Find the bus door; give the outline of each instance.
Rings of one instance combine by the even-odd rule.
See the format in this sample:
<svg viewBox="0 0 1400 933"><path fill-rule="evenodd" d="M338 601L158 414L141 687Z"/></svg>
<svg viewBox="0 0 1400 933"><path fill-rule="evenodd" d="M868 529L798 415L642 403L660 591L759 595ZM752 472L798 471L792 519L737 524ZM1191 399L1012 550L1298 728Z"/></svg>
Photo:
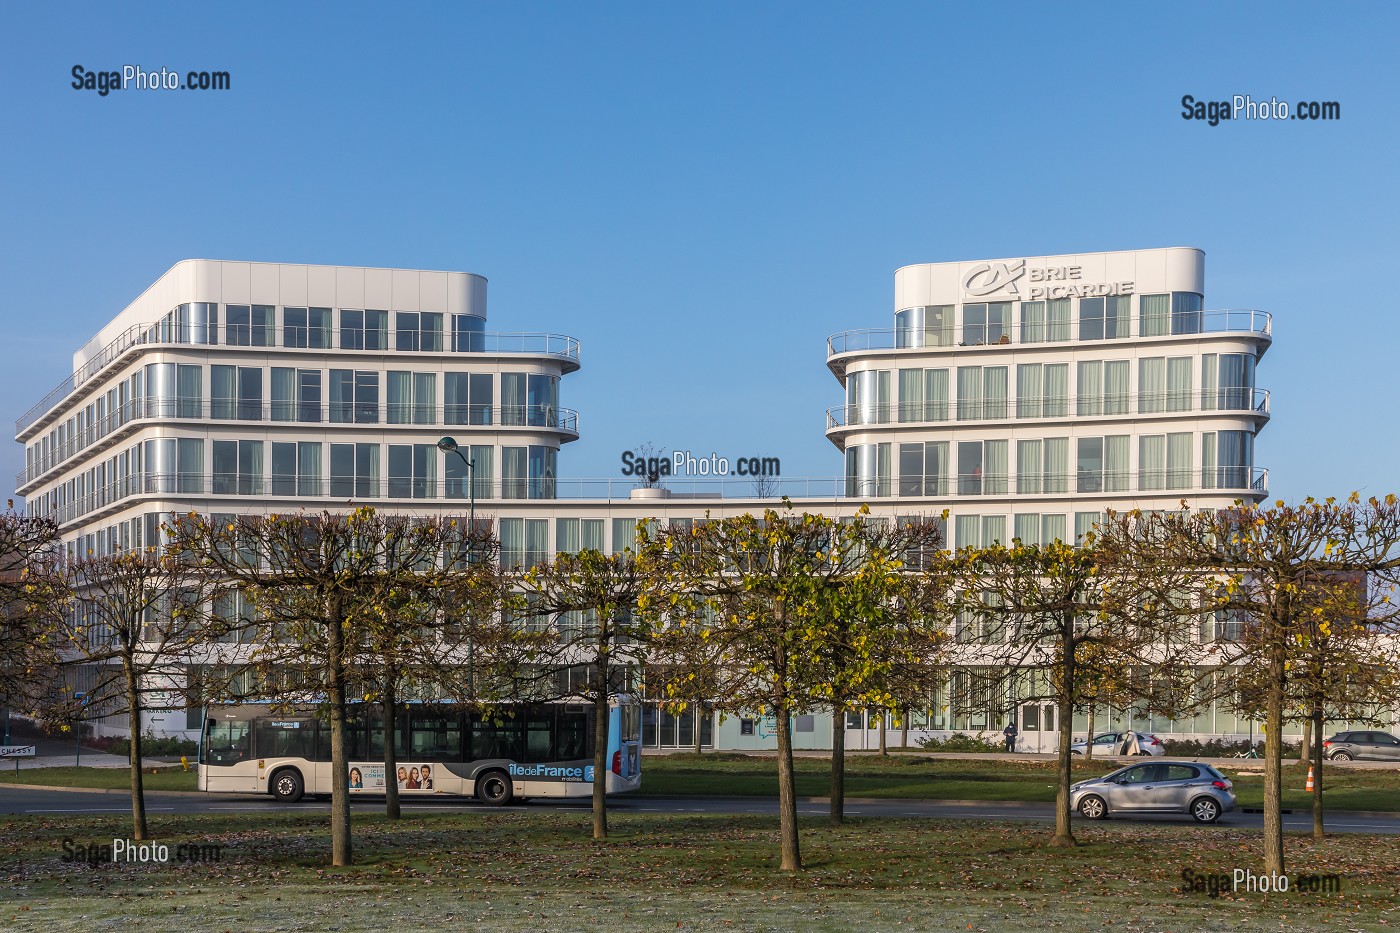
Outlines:
<svg viewBox="0 0 1400 933"><path fill-rule="evenodd" d="M206 721L206 730L202 744L203 790L214 792L257 792L258 768L252 754L252 734L250 721L213 716Z"/></svg>

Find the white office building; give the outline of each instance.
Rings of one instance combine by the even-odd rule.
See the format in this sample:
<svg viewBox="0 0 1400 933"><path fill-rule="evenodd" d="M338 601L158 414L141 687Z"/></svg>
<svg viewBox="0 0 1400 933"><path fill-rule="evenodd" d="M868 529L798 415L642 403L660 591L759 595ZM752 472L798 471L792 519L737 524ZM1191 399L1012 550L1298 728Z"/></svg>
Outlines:
<svg viewBox="0 0 1400 933"><path fill-rule="evenodd" d="M1204 254L1191 248L914 265L896 271L893 327L843 332L827 340L827 364L844 389L845 403L827 411L826 434L844 458L825 480L663 480L660 489L638 489L636 479L575 480L559 473L560 448L579 437L580 422L560 384L580 366L580 343L571 336L487 330L486 279L468 273L193 260L172 267L75 354L72 374L16 422L27 456L16 486L32 515L52 515L70 554L106 554L156 542L161 523L172 511L225 514L370 505L393 512L465 515L469 508L495 521L505 560L528 566L561 550L625 548L641 519L681 522L760 509L785 492L797 508L847 516L863 503L886 518L949 512L950 545L1071 540L1110 508L1222 507L1264 496L1268 474L1254 463L1254 436L1269 419L1269 394L1255 386L1255 366L1272 341L1270 316L1260 311L1205 311ZM908 719L913 735L991 729L999 712L951 713L944 693ZM703 740L725 748L768 747L775 741L765 719L702 721ZM648 745L686 747L694 743L695 717L651 709L645 726ZM1242 735L1244 726L1222 710L1186 724L1144 723L1160 731ZM797 747L829 747L830 716L798 720ZM851 716L848 748L875 744L867 717ZM153 713L155 731L182 731L185 715ZM435 445L442 435L455 437L465 457L444 456ZM1049 733L1051 723L1032 709L1025 721Z"/></svg>

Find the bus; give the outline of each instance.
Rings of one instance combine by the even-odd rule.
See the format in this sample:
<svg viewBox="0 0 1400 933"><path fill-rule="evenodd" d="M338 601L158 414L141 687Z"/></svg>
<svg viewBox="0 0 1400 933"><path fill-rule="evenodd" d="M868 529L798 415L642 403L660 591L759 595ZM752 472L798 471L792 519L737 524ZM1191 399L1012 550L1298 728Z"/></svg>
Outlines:
<svg viewBox="0 0 1400 933"><path fill-rule="evenodd" d="M396 744L396 774L386 776L383 760L385 733L382 712L375 704L353 704L346 711L350 795L384 795L389 779L395 782L401 797L469 796L496 807L531 798L590 797L594 773L595 708L590 702L497 703L475 709L440 703L405 703L392 730ZM294 802L306 795L325 796L332 792L330 732L313 707L289 707L258 703L208 708L199 748L198 789L213 793L265 793L282 802ZM607 793L634 791L640 787L640 702L626 695L610 702Z"/></svg>

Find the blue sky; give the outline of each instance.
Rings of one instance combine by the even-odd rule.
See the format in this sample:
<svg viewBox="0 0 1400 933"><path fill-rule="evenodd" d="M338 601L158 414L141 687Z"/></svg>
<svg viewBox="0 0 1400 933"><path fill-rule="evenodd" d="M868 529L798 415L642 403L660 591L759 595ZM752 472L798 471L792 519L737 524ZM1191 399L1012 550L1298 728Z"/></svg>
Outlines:
<svg viewBox="0 0 1400 933"><path fill-rule="evenodd" d="M1260 436L1255 461L1271 470L1271 491L1282 497L1392 491L1396 437L1386 425L1399 323L1384 290L1397 256L1397 8L1264 5L840 5L810 2L673 4L211 5L37 5L0 7L0 276L0 319L9 353L0 373L0 420L8 425L68 373L72 351L173 263L188 257L458 269L490 278L490 330L566 332L582 340L584 370L565 380L562 403L580 411L583 439L561 452L562 477L617 476L619 451L640 446L781 456L785 476L835 476L841 459L824 436L824 411L842 398L824 364L825 336L842 329L891 326L893 269L914 262L1184 245L1207 251L1207 308L1259 307L1275 314L1275 344L1259 368L1259 384L1274 391L1274 419ZM231 92L94 94L70 88L73 64L96 70L130 65L231 71ZM1199 124L1181 119L1181 96L1223 100L1238 92L1262 99L1340 101L1341 121ZM0 444L0 477L21 469L23 448Z"/></svg>

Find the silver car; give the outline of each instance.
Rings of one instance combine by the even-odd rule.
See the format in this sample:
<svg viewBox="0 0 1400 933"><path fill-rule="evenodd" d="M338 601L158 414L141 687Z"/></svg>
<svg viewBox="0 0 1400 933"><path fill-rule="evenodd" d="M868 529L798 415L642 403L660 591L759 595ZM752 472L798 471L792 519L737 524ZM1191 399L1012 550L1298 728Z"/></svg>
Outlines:
<svg viewBox="0 0 1400 933"><path fill-rule="evenodd" d="M1096 820L1111 816L1157 813L1188 813L1199 822L1210 823L1235 808L1236 801L1231 782L1211 765L1200 762L1167 760L1126 766L1099 778L1079 782L1071 786L1070 807L1088 819Z"/></svg>
<svg viewBox="0 0 1400 933"><path fill-rule="evenodd" d="M1093 754L1099 757L1111 757L1117 755L1124 732L1108 732L1096 735L1093 740ZM1164 746L1158 737L1154 735L1138 732L1139 756L1161 756L1165 754ZM1085 753L1086 741L1081 739L1073 742L1070 749L1072 755L1081 755Z"/></svg>

